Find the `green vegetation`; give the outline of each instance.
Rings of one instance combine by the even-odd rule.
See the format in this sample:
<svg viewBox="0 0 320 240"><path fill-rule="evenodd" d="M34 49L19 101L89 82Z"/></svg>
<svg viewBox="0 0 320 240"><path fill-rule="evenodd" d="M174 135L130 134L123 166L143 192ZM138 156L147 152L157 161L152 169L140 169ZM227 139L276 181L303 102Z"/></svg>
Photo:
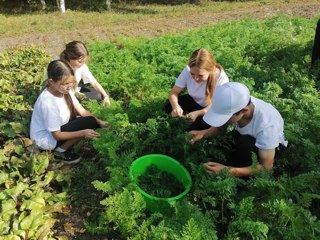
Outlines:
<svg viewBox="0 0 320 240"><path fill-rule="evenodd" d="M179 182L177 178L168 172L162 171L155 165L150 165L143 174L138 177L137 180L137 185L144 191L150 195L153 196L161 198L168 198L176 196L180 194L184 191L184 189L183 185Z"/></svg>
<svg viewBox="0 0 320 240"><path fill-rule="evenodd" d="M84 160L68 174L60 174L64 169L55 164L50 153L39 153L26 137L31 106L40 90L46 64L50 61L43 51L35 49L10 50L2 53L0 65L1 83L1 130L0 179L0 235L7 239L31 239L42 233L46 240L59 236L54 224L55 220L63 212L59 207L70 201L81 210L83 217L87 232L97 236L103 235L116 239L298 239L317 239L320 232L320 162L320 126L319 122L320 108L319 93L316 89L315 77L310 68L310 54L316 19L308 20L301 18L280 16L262 21L248 19L221 24L174 36L167 36L151 40L122 39L115 43L97 42L89 45L91 56L89 64L93 73L113 98L112 107L108 110L94 102L85 103L87 108L101 118L106 119L112 127L109 131L100 130L102 137L93 141L93 150L84 153ZM217 60L224 68L231 80L246 83L253 95L272 103L280 111L285 120L285 133L289 143L287 151L277 160L273 173L264 172L246 181L226 174L208 176L204 172L201 164L211 159L223 162L228 149L224 145L225 137L210 139L191 145L184 140L189 135L183 131L186 123L178 119L172 119L162 111L169 91L177 76L184 67L191 52L200 46L212 50ZM188 169L193 180L192 190L180 201L172 203L171 215L148 212L144 198L135 190L128 174L131 163L139 157L151 153L161 153L177 159ZM89 148L86 141L78 150ZM52 208L48 214L42 214Z"/></svg>
<svg viewBox="0 0 320 240"><path fill-rule="evenodd" d="M227 2L201 1L201 4L197 5L184 4L178 5L158 5L154 4L138 5L128 2L120 3L116 3L111 11L79 11L70 9L67 3L67 10L66 14L62 14L58 11L45 11L39 10L25 14L26 9L22 8L24 14L9 15L15 8L11 5L6 12L5 9L0 12L0 20L1 24L0 33L3 36L13 36L22 35L28 33L41 33L64 32L77 29L90 29L95 28L99 22L99 29L108 35L113 33L108 32L108 26L120 24L123 25L129 25L133 22L141 20L146 21L151 18L155 20L158 18L174 18L178 16L187 16L190 14L203 14L207 12L219 13L220 11L241 12L245 12L248 8L252 8L269 3L275 6L283 4L290 5L296 4L297 0L284 1L272 0L265 0L263 1L251 1L247 2L239 1ZM77 6L78 1L72 5ZM40 5L40 0L36 2ZM90 0L90 5L93 5ZM88 10L88 7L83 8ZM315 0L308 0L312 2ZM98 2L103 3L103 1Z"/></svg>

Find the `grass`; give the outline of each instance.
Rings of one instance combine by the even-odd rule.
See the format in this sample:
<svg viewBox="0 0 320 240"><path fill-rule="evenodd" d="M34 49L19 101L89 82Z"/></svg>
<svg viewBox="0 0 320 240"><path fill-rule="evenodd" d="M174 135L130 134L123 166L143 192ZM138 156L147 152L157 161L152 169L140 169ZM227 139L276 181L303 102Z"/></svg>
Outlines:
<svg viewBox="0 0 320 240"><path fill-rule="evenodd" d="M173 6L163 5L144 5L122 4L114 5L112 11L92 12L75 11L68 9L65 14L55 11L47 12L38 10L31 13L21 14L12 14L4 13L0 14L0 23L1 21L0 35L4 37L21 35L29 33L42 33L63 32L73 30L90 29L96 27L98 22L101 28L113 24L130 25L131 22L138 21L143 21L144 19L171 18L180 17L184 15L196 14L200 14L208 12L216 13L223 12L247 11L250 9L263 5L288 5L297 4L302 1L296 0L266 0L242 2L215 2L207 0L203 0L200 5L195 5L185 4ZM302 2L317 3L318 0L304 0Z"/></svg>

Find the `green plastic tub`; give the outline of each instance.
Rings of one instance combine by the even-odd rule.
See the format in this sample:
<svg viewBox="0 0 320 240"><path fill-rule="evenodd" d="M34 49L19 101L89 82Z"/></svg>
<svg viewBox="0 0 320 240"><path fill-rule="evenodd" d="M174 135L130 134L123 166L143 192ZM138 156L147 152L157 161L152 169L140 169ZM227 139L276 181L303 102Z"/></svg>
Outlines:
<svg viewBox="0 0 320 240"><path fill-rule="evenodd" d="M137 190L139 192L143 195L146 201L147 208L152 211L166 211L170 207L170 203L178 200L185 196L190 190L192 183L190 175L186 168L180 163L176 160L168 156L160 154L150 154L141 157L137 159L131 164L129 174L131 179L134 183ZM153 164L157 166L161 170L168 173L172 174L180 183L184 187L184 191L179 194L179 195L167 198L162 198L150 195L138 186L136 179L145 172L148 167Z"/></svg>

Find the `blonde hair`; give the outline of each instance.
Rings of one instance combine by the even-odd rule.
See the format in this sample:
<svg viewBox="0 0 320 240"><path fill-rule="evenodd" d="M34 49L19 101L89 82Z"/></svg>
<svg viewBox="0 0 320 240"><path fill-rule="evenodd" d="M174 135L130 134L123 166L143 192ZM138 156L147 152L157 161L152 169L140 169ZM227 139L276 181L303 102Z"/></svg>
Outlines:
<svg viewBox="0 0 320 240"><path fill-rule="evenodd" d="M204 48L199 48L193 52L190 58L189 57L188 65L190 68L194 67L198 67L199 69L203 69L209 72L209 76L207 80L206 90L205 95L206 93L206 102L211 105L211 98L216 86L216 68L217 68L221 70L222 68L223 67L218 64L217 64L211 52Z"/></svg>

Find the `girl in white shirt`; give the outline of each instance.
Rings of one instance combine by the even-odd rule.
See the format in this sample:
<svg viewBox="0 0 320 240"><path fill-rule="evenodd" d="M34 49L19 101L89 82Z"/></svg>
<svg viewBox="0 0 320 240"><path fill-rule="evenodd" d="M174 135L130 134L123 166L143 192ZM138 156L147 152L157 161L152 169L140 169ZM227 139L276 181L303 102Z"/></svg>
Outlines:
<svg viewBox="0 0 320 240"><path fill-rule="evenodd" d="M95 117L81 106L71 90L75 83L73 69L66 63L60 60L55 60L50 63L47 70L48 78L46 82L46 86L40 94L34 106L31 122L30 131L30 137L41 150L54 150L55 159L67 163L75 163L80 161L80 156L74 153L70 150L72 146L84 138L95 138L101 135L93 129L105 126L105 122Z"/></svg>
<svg viewBox="0 0 320 240"><path fill-rule="evenodd" d="M204 48L201 48L194 51L191 56L185 69L181 73L177 79L169 95L169 102L165 108L166 113L171 113L171 117L182 117L191 119L193 123L188 130L200 130L209 128L210 126L204 122L202 118L211 106L211 99L216 86L219 86L229 81L229 80L221 65L217 64L211 52ZM187 94L181 96L180 93L186 88L187 90Z"/></svg>
<svg viewBox="0 0 320 240"><path fill-rule="evenodd" d="M87 98L91 99L102 100L106 106L110 106L110 100L108 95L101 85L94 77L90 71L86 63L89 57L89 53L84 43L80 41L72 41L67 44L64 51L60 55L60 59L69 63L72 67L74 71L76 80L77 82L77 86L75 90L77 96L82 94L78 94L80 93L84 94ZM79 84L82 79L84 84L90 84L92 88L83 87L85 86L80 87Z"/></svg>

